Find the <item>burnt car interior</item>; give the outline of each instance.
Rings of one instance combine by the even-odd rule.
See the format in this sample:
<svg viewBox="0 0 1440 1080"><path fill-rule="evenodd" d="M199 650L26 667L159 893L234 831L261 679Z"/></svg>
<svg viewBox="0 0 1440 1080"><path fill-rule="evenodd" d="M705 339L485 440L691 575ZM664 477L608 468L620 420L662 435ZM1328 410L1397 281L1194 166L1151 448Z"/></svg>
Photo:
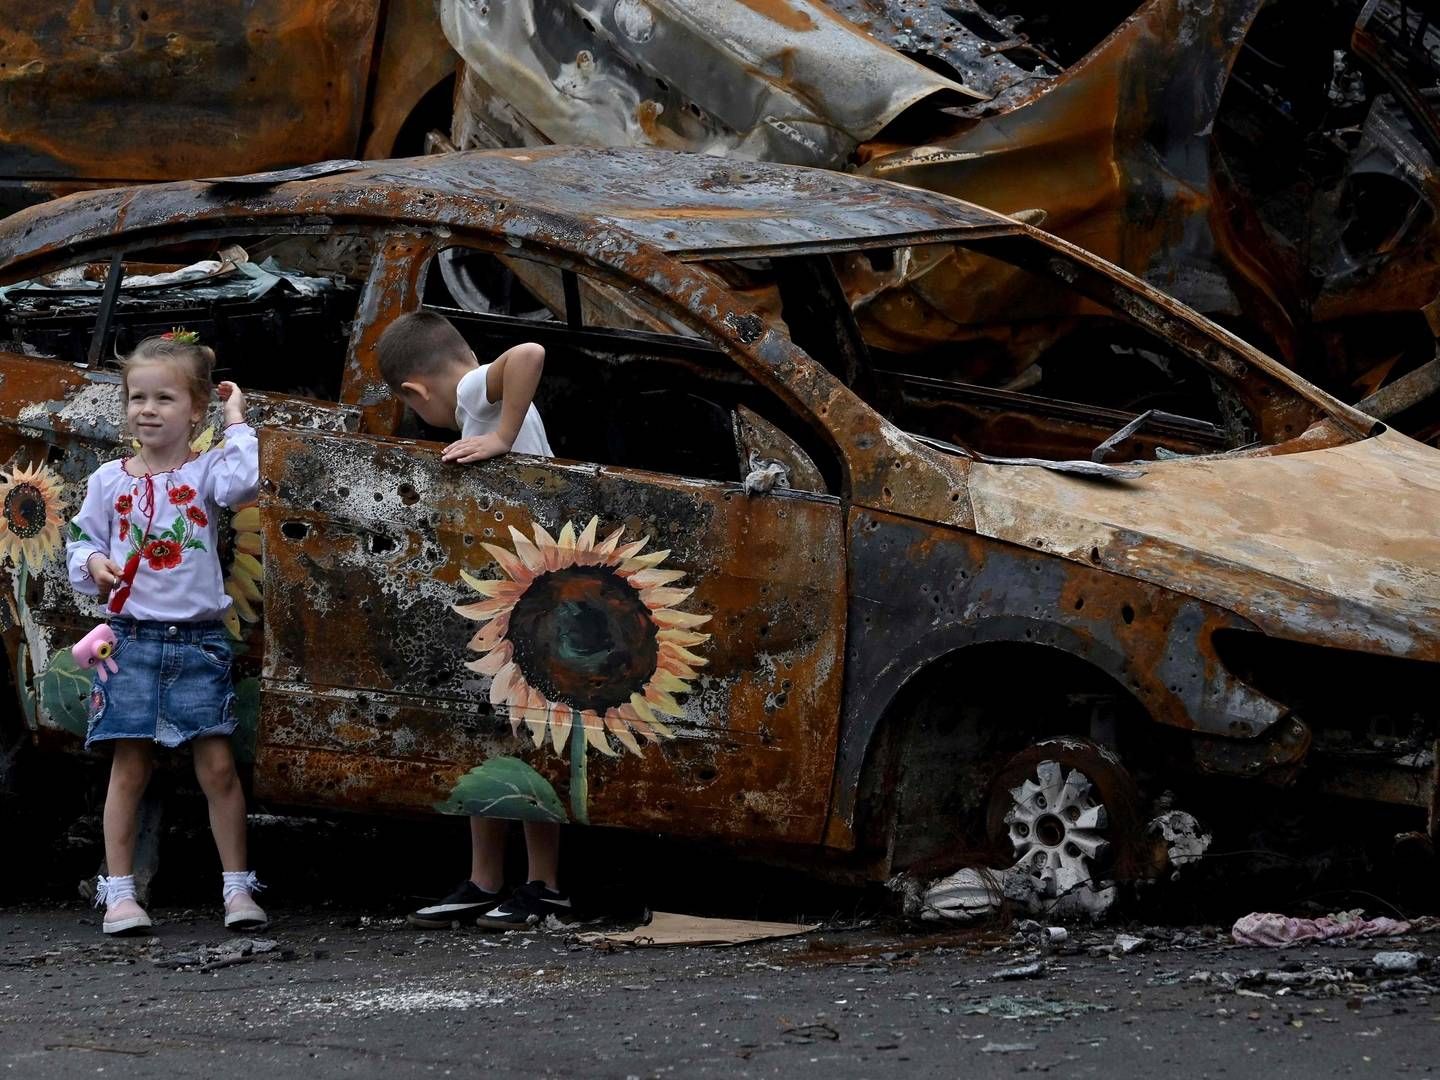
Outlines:
<svg viewBox="0 0 1440 1080"><path fill-rule="evenodd" d="M235 379L247 388L331 401L338 400L344 359L363 281L363 269L344 270L315 255L330 242L321 237L266 236L190 242L134 252L113 263L84 263L0 290L0 332L16 352L52 356L69 363L107 364L149 336L181 326L194 330L217 351L216 379ZM98 326L113 266L116 272L114 306Z"/></svg>
<svg viewBox="0 0 1440 1080"><path fill-rule="evenodd" d="M535 341L546 348L546 368L535 399L554 451L563 458L727 483L740 483L751 467L750 453L737 418L741 410L753 411L779 429L771 438L795 443L820 471L826 493L840 490L839 464L820 437L712 345L694 336L607 326L582 322L579 302L556 317L489 253L467 250L466 270L489 283L489 299L478 302L454 285L454 274L427 273L423 306L450 318L483 363L522 341ZM448 441L454 435L430 429L425 436ZM571 288L575 299L588 284L582 276ZM587 320L600 315L592 304L583 314ZM488 311L466 310L463 303L488 306Z"/></svg>

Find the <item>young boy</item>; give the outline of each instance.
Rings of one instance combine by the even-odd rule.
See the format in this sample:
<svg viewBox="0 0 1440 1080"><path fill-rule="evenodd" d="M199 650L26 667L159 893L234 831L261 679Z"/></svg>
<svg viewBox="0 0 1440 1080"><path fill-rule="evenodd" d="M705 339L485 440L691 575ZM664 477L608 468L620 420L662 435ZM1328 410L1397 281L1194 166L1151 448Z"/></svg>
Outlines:
<svg viewBox="0 0 1440 1080"><path fill-rule="evenodd" d="M532 401L544 366L544 348L536 343L521 343L483 366L453 325L439 314L421 311L400 316L384 331L377 345L382 375L393 392L431 426L460 430L462 437L444 448L442 460L463 465L512 452L553 457L541 418ZM439 903L418 909L407 917L412 926L441 929L461 920L502 930L525 925L529 916L569 911L570 899L558 889L559 826L545 823L523 823L528 859L527 881L507 898L502 895L506 836L510 823L500 818L470 817L471 876Z"/></svg>

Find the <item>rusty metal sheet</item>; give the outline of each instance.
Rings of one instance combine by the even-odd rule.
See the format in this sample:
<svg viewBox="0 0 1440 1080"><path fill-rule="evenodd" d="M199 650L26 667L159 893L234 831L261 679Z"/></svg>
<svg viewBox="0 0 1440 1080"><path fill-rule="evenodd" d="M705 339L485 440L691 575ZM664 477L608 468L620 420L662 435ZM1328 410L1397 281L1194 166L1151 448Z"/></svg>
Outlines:
<svg viewBox="0 0 1440 1080"><path fill-rule="evenodd" d="M1440 510L1440 463L1434 450L1387 430L1376 437L1327 448L1263 457L1228 456L1157 462L1147 466L1145 477L1122 485L1096 485L1054 473L974 464L969 475L978 533L1028 545L1075 562L1104 566L1233 611L1274 636L1419 659L1440 660L1440 540L1433 525Z"/></svg>
<svg viewBox="0 0 1440 1080"><path fill-rule="evenodd" d="M77 178L134 181L241 172L353 154L358 146L376 26L382 5L376 0L265 0L244 4L197 5L164 0L121 0L108 4L9 5L0 56L5 105L0 125L0 175L11 177Z"/></svg>
<svg viewBox="0 0 1440 1080"><path fill-rule="evenodd" d="M258 191L218 197L214 186L185 182L77 195L19 212L0 224L0 278L12 281L11 267L21 254L104 238L117 232L241 218L326 217L461 228L486 226L511 205L554 216L525 230L536 236L622 231L663 251L707 257L764 247L839 247L896 237L955 236L979 231L1016 232L1021 226L1007 218L945 198L892 185L882 188L890 198L876 199L876 182L824 172L730 163L703 155L672 155L641 151L560 148L525 151L475 152L389 162Z"/></svg>
<svg viewBox="0 0 1440 1080"><path fill-rule="evenodd" d="M549 143L648 146L836 168L844 166L856 146L911 108L973 103L985 96L927 68L875 40L816 0L581 0L573 4L532 3L477 4L444 0L439 9L444 32L468 65L480 72Z"/></svg>
<svg viewBox="0 0 1440 1080"><path fill-rule="evenodd" d="M519 757L566 797L572 820L739 838L816 842L822 833L835 745L844 634L844 560L838 500L794 493L747 497L739 487L523 456L466 467L442 464L433 445L266 430L261 437L267 643L257 781L266 796L287 801L426 810L446 801L457 778L497 757ZM519 580L538 550L548 561L518 598L500 592L503 647L527 680L517 699L505 670L474 671L479 613L457 614L453 605L485 601L461 573L491 582L491 590ZM557 629L552 620L630 611L632 594L665 605L633 625L617 614L603 635L584 646L574 621ZM640 552L655 580L620 586L624 545L649 538ZM556 641L608 658L582 687ZM650 645L671 626L688 653L675 682L662 676L667 647ZM626 694L642 694L650 706L625 714Z"/></svg>

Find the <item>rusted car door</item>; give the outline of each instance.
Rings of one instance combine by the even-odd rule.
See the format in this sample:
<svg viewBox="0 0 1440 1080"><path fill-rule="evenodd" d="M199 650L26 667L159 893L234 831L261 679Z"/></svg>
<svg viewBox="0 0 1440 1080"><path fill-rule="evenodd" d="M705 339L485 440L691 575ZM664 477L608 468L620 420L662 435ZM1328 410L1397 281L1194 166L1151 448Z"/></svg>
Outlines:
<svg viewBox="0 0 1440 1080"><path fill-rule="evenodd" d="M845 618L843 522L838 498L796 491L747 494L741 485L601 465L512 456L466 467L440 463L437 445L270 429L261 436L267 630L257 792L278 799L376 811L406 809L578 821L681 833L802 842L820 839L834 761Z"/></svg>

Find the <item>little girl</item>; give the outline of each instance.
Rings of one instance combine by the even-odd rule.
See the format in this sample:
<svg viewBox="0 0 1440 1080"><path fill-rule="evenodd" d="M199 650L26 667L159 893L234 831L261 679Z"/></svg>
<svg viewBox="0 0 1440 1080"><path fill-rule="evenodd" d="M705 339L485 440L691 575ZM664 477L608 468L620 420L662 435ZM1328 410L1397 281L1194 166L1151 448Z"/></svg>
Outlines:
<svg viewBox="0 0 1440 1080"><path fill-rule="evenodd" d="M245 397L233 382L218 384L226 426L223 448L196 455L190 448L210 401L214 353L191 332L177 331L143 340L123 363L122 383L127 425L139 447L133 456L105 463L90 476L82 508L73 521L67 550L69 578L78 591L107 600L116 641L112 657L119 670L102 680L99 667L91 691L86 748L102 740L113 742L113 759L103 818L108 876L100 876L96 902L105 904L104 933L140 932L153 924L135 898L132 866L139 802L151 775L155 743L167 748L192 743L196 776L208 802L210 824L222 865L225 926L258 930L269 920L250 895L261 887L247 867L245 805L229 740L235 725L230 644L221 619L231 601L224 591L217 549L217 508L252 501L258 489L258 446L255 431L244 422Z"/></svg>

